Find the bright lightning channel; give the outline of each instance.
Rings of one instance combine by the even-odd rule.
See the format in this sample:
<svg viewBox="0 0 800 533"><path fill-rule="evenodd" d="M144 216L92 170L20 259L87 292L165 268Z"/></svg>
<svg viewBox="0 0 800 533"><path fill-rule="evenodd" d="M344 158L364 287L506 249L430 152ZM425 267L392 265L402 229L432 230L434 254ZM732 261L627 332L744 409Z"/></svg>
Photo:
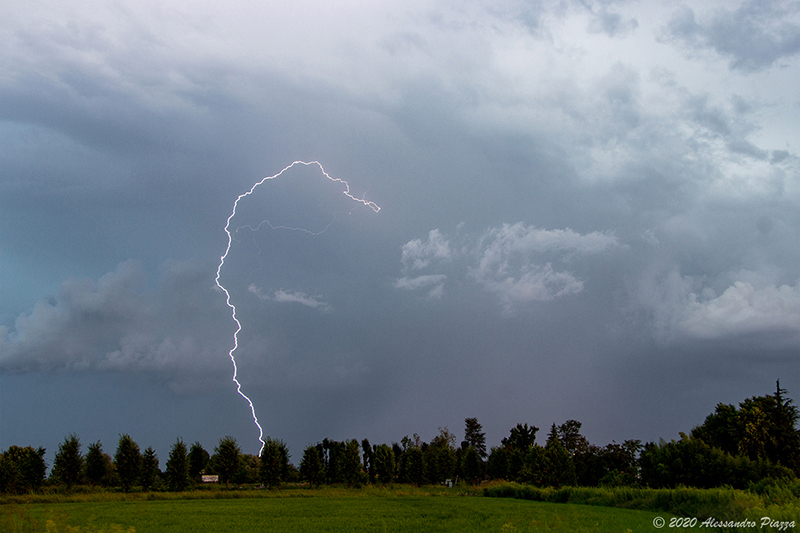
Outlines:
<svg viewBox="0 0 800 533"><path fill-rule="evenodd" d="M343 184L346 189L342 192L349 198L370 208L376 213L380 211L380 207L376 204L363 198L357 198L351 194L349 184L340 178L334 178L326 172L321 164L317 161L306 162L302 161L295 161L274 175L265 177L253 185L250 190L238 196L233 205L233 209L226 222L225 229L227 236L227 246L217 268L215 280L216 286L223 291L226 297L226 304L231 308L232 318L236 325L236 330L233 336L233 347L228 353L233 366L233 374L232 381L236 386L238 394L246 400L250 408L253 420L259 432L259 440L261 444L260 455L265 445L263 438L263 430L258 420L253 402L242 390L242 386L238 380L238 370L234 353L238 347L238 334L242 331L242 326L236 315L236 308L231 301L230 293L220 282L221 270L230 251L233 239L230 229L231 221L235 217L238 204L244 198L253 193L256 188L265 182L279 177L288 170L297 165L303 165L307 166L316 165L327 179Z"/></svg>

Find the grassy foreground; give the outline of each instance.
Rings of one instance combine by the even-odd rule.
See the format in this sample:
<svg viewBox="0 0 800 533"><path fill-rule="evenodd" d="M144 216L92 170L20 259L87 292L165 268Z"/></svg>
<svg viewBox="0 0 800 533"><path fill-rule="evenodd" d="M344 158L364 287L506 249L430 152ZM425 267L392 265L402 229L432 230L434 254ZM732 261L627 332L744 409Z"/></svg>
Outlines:
<svg viewBox="0 0 800 533"><path fill-rule="evenodd" d="M718 531L758 530L763 531L795 531L800 520L800 482L793 482L788 484L778 485L767 483L760 486L754 486L748 491L738 490L727 487L704 489L682 487L673 489L565 487L561 488L541 488L513 483L500 483L484 488L484 496L554 503L566 503L646 510L665 518L670 515L689 518L688 526L685 520L674 523L667 520L667 528L677 527L693 527L709 528L711 523L722 524L749 524L741 526L714 525L712 529Z"/></svg>
<svg viewBox="0 0 800 533"><path fill-rule="evenodd" d="M560 504L501 498L484 498L481 491L452 489L396 487L392 488L289 490L277 492L249 491L207 493L200 496L196 493L170 494L159 493L126 495L115 494L44 499L30 499L28 503L5 503L0 510L0 531L12 533L62 533L233 532L286 532L309 531L334 532L440 532L455 531L478 532L599 532L654 531L653 518L667 514L646 511L568 504Z"/></svg>

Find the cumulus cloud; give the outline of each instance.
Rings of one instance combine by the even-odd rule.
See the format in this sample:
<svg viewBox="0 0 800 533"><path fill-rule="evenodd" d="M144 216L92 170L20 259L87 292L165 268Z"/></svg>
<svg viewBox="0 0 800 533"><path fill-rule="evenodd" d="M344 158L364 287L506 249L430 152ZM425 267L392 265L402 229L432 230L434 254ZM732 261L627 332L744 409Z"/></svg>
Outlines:
<svg viewBox="0 0 800 533"><path fill-rule="evenodd" d="M418 239L414 239L410 241L403 246L401 260L405 269L410 270L415 270L422 269L430 265L433 260L447 260L451 258L452 254L448 240L444 238L438 229L434 229L429 232L427 240Z"/></svg>
<svg viewBox="0 0 800 533"><path fill-rule="evenodd" d="M407 274L412 271L435 267L439 268L454 258L454 254L449 241L438 229L434 229L429 232L427 239L413 239L403 245L401 255L402 271ZM396 280L394 284L395 288L409 291L426 290L429 299L440 299L444 294L444 286L447 278L446 274L421 274L414 276L404 276Z"/></svg>
<svg viewBox="0 0 800 533"><path fill-rule="evenodd" d="M795 340L800 340L800 288L796 286L782 285L778 287L773 285L757 289L750 282L737 281L717 297L705 299L694 293L690 293L684 319L680 323L681 330L686 334L694 337L706 339L753 333L789 333L795 336Z"/></svg>
<svg viewBox="0 0 800 533"><path fill-rule="evenodd" d="M479 248L479 259L476 265L470 268L469 274L488 290L497 294L503 303L505 313L511 312L515 303L535 301L548 301L565 295L580 293L583 289L583 282L567 271L556 271L549 262L542 265L537 258L553 252L566 259L574 255L598 254L619 243L613 234L594 232L583 235L570 229L545 230L519 222L489 230L483 239Z"/></svg>
<svg viewBox="0 0 800 533"><path fill-rule="evenodd" d="M64 282L52 301L39 301L30 314L22 314L16 320L13 329L4 328L0 342L0 372L21 372L79 370L158 372L163 375L175 389L190 389L203 381L210 372L217 372L225 361L217 355L224 353L228 335L220 331L219 324L225 324L225 314L215 314L224 309L215 305L209 276L188 265L170 264L154 290L145 290L146 277L140 263L131 261L119 264L116 269L95 281L90 279L70 279Z"/></svg>
<svg viewBox="0 0 800 533"><path fill-rule="evenodd" d="M555 272L550 263L540 266L532 263L525 265L516 276L509 276L503 279L495 279L491 277L479 278L479 282L483 284L486 289L497 294L503 305L503 311L507 314L513 313L515 304L536 301L547 301L570 294L577 294L583 290L584 284L569 272Z"/></svg>
<svg viewBox="0 0 800 533"><path fill-rule="evenodd" d="M29 315L23 314L16 319L14 330L7 334L0 357L0 365L6 369L27 371L35 368L54 369L65 367L88 367L95 363L95 347L112 344L122 335L130 323L143 323L148 313L149 302L137 292L144 282L144 275L139 263L127 262L119 265L114 271L103 276L97 281L86 279L69 279L63 283L58 296L54 302L37 302Z"/></svg>
<svg viewBox="0 0 800 533"><path fill-rule="evenodd" d="M464 253L454 254L450 242L437 230L430 231L428 240L415 239L404 245L401 261L404 270L428 268L433 258L453 260L460 259L459 264L445 263L438 264L438 268L462 269L458 276L474 280L486 290L497 295L501 302L505 313L512 313L516 304L534 301L548 301L563 296L581 292L584 287L583 281L567 270L557 270L547 258L553 257L566 263L578 256L597 254L619 244L614 234L599 232L581 234L571 229L546 230L518 222L487 230L481 238L464 236L458 247ZM410 291L426 289L430 298L440 298L443 294L447 274L438 273L397 278L394 287ZM463 261L471 262L464 267Z"/></svg>
<svg viewBox="0 0 800 533"><path fill-rule="evenodd" d="M711 280L705 277L681 275L676 265L666 270L651 269L644 276L639 288L640 301L651 315L656 338L669 343L689 339L728 339L749 335L770 335L773 341L800 346L800 285L777 285L768 282L769 275L746 271L729 275L740 277L724 288L721 295L711 287Z"/></svg>
<svg viewBox="0 0 800 533"><path fill-rule="evenodd" d="M736 10L718 9L711 16L698 21L693 9L686 6L675 12L665 29L665 34L668 38L696 48L711 48L721 55L730 57L730 68L749 72L753 72L770 67L778 60L796 55L800 50L800 25L791 19L796 17L800 11L796 2L783 1L769 2L751 0L742 3Z"/></svg>

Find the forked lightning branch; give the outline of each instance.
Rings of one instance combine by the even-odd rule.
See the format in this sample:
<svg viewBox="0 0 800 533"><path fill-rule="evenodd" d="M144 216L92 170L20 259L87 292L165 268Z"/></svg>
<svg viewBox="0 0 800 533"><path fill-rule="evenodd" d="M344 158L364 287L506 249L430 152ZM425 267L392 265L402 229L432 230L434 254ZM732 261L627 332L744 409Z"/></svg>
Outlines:
<svg viewBox="0 0 800 533"><path fill-rule="evenodd" d="M265 177L256 183L246 192L238 196L233 205L232 211L226 221L225 230L227 237L227 245L224 253L221 257L216 273L215 281L216 285L225 295L227 304L231 310L231 316L236 325L236 329L233 336L233 346L229 352L229 357L233 366L233 375L232 380L236 387L237 393L245 399L249 405L253 420L259 432L259 440L261 444L260 453L264 446L263 430L258 420L255 407L252 401L242 390L241 384L238 380L238 370L235 355L238 345L238 336L242 329L242 325L238 319L236 308L231 299L230 293L220 282L221 270L230 251L233 239L232 233L230 228L232 219L236 216L236 212L240 201L250 195L261 185L267 181L276 179L296 165L302 165L309 166L316 165L327 180L343 184L344 188L343 194L354 201L360 203L376 212L380 212L380 207L376 204L363 198L356 197L351 194L349 184L342 179L333 177L327 173L321 164L317 161L306 162L302 161L295 161L274 175Z"/></svg>

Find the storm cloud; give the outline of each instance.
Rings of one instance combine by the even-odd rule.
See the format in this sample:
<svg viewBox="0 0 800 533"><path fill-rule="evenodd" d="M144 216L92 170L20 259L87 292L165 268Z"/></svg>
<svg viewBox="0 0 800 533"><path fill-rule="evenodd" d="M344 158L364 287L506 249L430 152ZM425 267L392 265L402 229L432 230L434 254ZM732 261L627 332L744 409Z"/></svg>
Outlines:
<svg viewBox="0 0 800 533"><path fill-rule="evenodd" d="M219 372L225 369L218 356L228 343L224 336L225 310L202 292L211 292L208 273L191 266L172 263L165 268L156 287L145 287L146 277L141 264L128 260L95 281L88 279L67 279L51 301L38 301L30 314L21 314L15 321L11 333L4 336L0 364L4 372L59 372L64 371L145 372L158 375L167 380L173 388L184 391L201 382L209 372Z"/></svg>
<svg viewBox="0 0 800 533"><path fill-rule="evenodd" d="M718 404L772 391L776 379L796 397L800 386L795 369L800 345L800 159L797 146L800 12L794 2L683 3L580 1L265 3L238 1L218 6L193 2L96 4L6 1L0 9L0 261L0 449L12 444L54 447L67 432L111 445L119 432L128 432L163 455L176 436L211 447L223 434L235 435L248 453L259 448L250 414L230 382L234 321L214 278L228 239L224 227L237 197L295 160L320 161L332 177L346 180L354 197L380 205L380 213L349 198L314 166L294 168L243 197L231 226L231 249L220 275L243 323L237 351L240 377L270 435L287 440L294 451L326 437L392 442L415 432L429 440L440 425L458 432L465 417L476 415L495 444L517 423L547 425L578 418L591 441L671 438L699 423Z"/></svg>
<svg viewBox="0 0 800 533"><path fill-rule="evenodd" d="M800 9L795 2L786 1L778 2L763 2L753 0L744 2L735 9L718 8L708 13L698 22L694 9L685 5L674 13L666 27L667 36L684 43L691 48L709 48L730 59L731 68L751 72L768 68L781 59L793 56L800 52L800 25L797 20Z"/></svg>

